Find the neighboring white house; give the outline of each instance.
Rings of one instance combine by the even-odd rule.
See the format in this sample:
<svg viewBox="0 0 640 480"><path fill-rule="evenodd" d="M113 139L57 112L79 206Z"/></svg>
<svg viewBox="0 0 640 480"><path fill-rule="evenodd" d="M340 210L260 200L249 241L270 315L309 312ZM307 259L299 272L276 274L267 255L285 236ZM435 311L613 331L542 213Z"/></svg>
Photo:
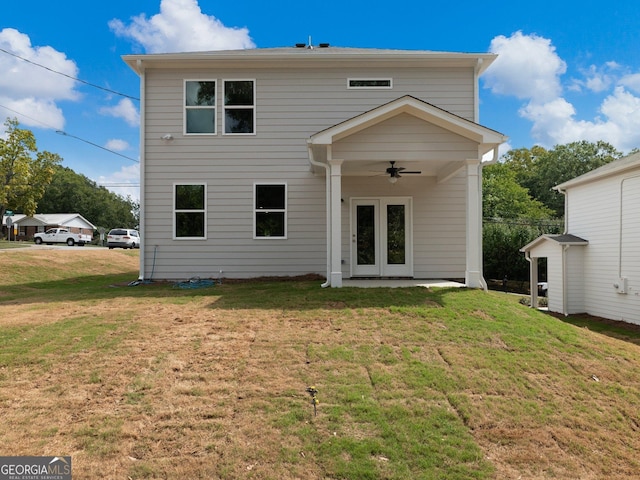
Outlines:
<svg viewBox="0 0 640 480"><path fill-rule="evenodd" d="M564 314L585 313L605 318L640 324L640 153L636 153L606 165L559 185L555 189L565 194L565 235L543 235L521 249L531 261L531 285L537 285L538 259L547 257L548 304L550 311ZM532 288L532 306L537 304L537 291Z"/></svg>
<svg viewBox="0 0 640 480"><path fill-rule="evenodd" d="M17 238L12 231L12 239L23 240L32 240L35 233L43 232L50 228L63 227L68 228L71 232L92 235L96 227L81 215L77 213L65 213L61 214L35 214L32 216L27 216L23 214L16 214L11 217L12 228L17 234ZM7 235L7 216L3 217L3 235Z"/></svg>
<svg viewBox="0 0 640 480"><path fill-rule="evenodd" d="M141 78L141 279L166 279L228 277L291 276L316 273L327 277L326 285L341 287L343 278L383 277L460 279L472 288L483 288L481 192L483 155L497 159L497 148L507 137L478 123L478 77L492 62L496 55L437 52L339 48L303 45L286 48L124 56L124 60Z"/></svg>

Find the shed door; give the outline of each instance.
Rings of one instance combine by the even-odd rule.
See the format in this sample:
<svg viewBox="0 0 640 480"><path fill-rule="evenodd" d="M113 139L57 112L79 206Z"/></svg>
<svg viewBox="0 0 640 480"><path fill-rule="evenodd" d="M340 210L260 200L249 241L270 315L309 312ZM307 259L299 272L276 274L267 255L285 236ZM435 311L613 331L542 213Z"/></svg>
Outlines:
<svg viewBox="0 0 640 480"><path fill-rule="evenodd" d="M412 251L411 210L411 199L406 197L395 198L363 199L357 199L352 202L351 260L352 270L352 276L412 277L413 273Z"/></svg>

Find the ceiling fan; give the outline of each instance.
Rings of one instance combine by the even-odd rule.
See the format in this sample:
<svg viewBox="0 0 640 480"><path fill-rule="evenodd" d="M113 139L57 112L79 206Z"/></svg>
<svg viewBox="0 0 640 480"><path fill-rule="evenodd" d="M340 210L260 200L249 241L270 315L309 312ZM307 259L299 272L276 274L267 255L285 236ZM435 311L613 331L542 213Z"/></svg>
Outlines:
<svg viewBox="0 0 640 480"><path fill-rule="evenodd" d="M386 169L386 173L389 174L389 181L394 184L397 179L401 177L400 173L405 174L421 174L421 171L408 171L403 167L395 167L395 161L390 161L391 166Z"/></svg>

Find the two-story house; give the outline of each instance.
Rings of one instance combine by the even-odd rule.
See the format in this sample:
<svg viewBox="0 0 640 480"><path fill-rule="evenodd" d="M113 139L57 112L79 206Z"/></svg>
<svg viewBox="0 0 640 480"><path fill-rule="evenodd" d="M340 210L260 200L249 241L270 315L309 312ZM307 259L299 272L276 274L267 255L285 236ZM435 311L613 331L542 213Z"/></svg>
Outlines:
<svg viewBox="0 0 640 480"><path fill-rule="evenodd" d="M478 124L478 77L496 57L490 54L339 48L324 44L314 47L302 44L288 48L124 56L124 61L139 75L141 87L141 279L234 278L319 274L327 277L326 285L340 287L345 278L388 278L459 279L472 288L485 287L482 272L481 190L483 155L497 160L497 147L507 139L500 133Z"/></svg>

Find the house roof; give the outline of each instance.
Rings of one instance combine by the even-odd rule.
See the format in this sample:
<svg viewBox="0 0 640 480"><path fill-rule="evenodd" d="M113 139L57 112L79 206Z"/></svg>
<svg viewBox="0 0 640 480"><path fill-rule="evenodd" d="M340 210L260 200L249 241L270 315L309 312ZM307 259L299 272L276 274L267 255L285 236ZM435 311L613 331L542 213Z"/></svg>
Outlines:
<svg viewBox="0 0 640 480"><path fill-rule="evenodd" d="M572 234L557 234L553 235L549 234L545 234L540 236L531 242L520 249L521 252L526 252L531 250L538 245L544 242L551 241L559 245L576 246L583 246L588 245L588 241L582 238Z"/></svg>
<svg viewBox="0 0 640 480"><path fill-rule="evenodd" d="M562 190L583 184L595 181L602 178L617 174L635 170L640 170L640 152L635 153L627 156L604 165L598 168L553 187L556 190Z"/></svg>
<svg viewBox="0 0 640 480"><path fill-rule="evenodd" d="M14 215L12 219L13 224L25 223L31 221L32 224L45 226L50 225L58 225L63 226L77 219L86 224L88 228L96 229L95 226L81 215L76 213L66 213L62 214L36 214L30 217L22 214ZM6 225L6 217L3 217L3 225Z"/></svg>
<svg viewBox="0 0 640 480"><path fill-rule="evenodd" d="M173 53L126 55L121 58L139 75L147 68L185 68L191 66L202 66L203 62L209 65L222 64L226 67L259 67L272 68L276 66L285 68L316 67L326 64L331 67L341 63L347 63L351 66L392 65L400 66L408 62L413 66L472 67L480 74L494 61L497 55L484 53L467 53L419 50L369 49L361 48L326 47L291 47L233 50Z"/></svg>
<svg viewBox="0 0 640 480"><path fill-rule="evenodd" d="M491 144L487 151L506 141L507 137L500 133L447 111L410 95L406 95L393 101L370 110L310 136L309 143L313 145L328 145L332 143L394 116L404 113L408 113L480 144Z"/></svg>

